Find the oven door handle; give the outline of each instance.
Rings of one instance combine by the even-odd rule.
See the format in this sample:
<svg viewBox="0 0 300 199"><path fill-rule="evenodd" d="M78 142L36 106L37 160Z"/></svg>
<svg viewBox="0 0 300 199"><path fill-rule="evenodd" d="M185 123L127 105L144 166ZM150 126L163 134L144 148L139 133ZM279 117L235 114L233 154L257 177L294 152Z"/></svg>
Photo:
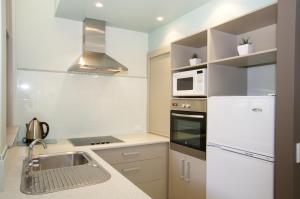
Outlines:
<svg viewBox="0 0 300 199"><path fill-rule="evenodd" d="M192 115L180 114L172 113L172 116L175 116L189 118L202 118L203 120L204 116L202 115Z"/></svg>

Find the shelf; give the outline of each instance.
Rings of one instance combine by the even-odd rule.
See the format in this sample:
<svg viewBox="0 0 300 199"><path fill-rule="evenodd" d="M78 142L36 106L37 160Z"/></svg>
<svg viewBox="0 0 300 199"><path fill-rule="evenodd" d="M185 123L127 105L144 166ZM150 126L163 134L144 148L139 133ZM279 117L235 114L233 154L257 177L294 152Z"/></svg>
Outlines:
<svg viewBox="0 0 300 199"><path fill-rule="evenodd" d="M230 21L212 28L213 29L237 35L240 34L248 32L268 26L277 23L277 4L273 4L271 5L259 10Z"/></svg>
<svg viewBox="0 0 300 199"><path fill-rule="evenodd" d="M171 57L172 73L194 69L203 68L208 68L207 78L208 90L208 96L236 96L266 95L270 93L276 93L276 83L277 35L277 4L270 4L270 5L224 23L217 25L206 30L189 36L176 41L171 44ZM238 56L237 48L242 38L249 38L254 46L255 52L247 55ZM193 54L197 54L200 59L204 62L198 66L189 66L189 60ZM186 98L172 97L172 99L186 99ZM195 98L187 98L191 100ZM203 98L196 98L198 100Z"/></svg>
<svg viewBox="0 0 300 199"><path fill-rule="evenodd" d="M215 61L210 62L211 64L215 64L231 66L238 67L247 67L263 65L272 64L276 63L277 54L277 50L276 48L274 49L256 52L248 55L242 56L237 56L224 59L220 59Z"/></svg>
<svg viewBox="0 0 300 199"><path fill-rule="evenodd" d="M202 68L206 68L203 66L207 66L207 62L205 62L198 65L194 66L188 66L180 67L172 69L172 71L183 71L188 70Z"/></svg>
<svg viewBox="0 0 300 199"><path fill-rule="evenodd" d="M207 30L204 30L204 31L194 34L177 41L173 42L175 44L187 46L196 48L200 48L206 46L207 46Z"/></svg>

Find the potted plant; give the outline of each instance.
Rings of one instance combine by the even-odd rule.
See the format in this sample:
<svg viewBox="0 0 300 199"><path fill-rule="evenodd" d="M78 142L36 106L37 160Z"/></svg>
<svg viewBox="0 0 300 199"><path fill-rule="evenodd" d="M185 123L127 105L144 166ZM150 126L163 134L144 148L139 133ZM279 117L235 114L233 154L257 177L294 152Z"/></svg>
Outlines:
<svg viewBox="0 0 300 199"><path fill-rule="evenodd" d="M196 66L200 64L201 63L201 59L197 57L199 56L197 54L193 54L192 58L189 60L190 64L190 66Z"/></svg>
<svg viewBox="0 0 300 199"><path fill-rule="evenodd" d="M238 46L237 48L238 52L238 53L240 56L245 55L252 53L253 53L254 49L253 45L250 41L250 38L243 38L242 37L241 42Z"/></svg>

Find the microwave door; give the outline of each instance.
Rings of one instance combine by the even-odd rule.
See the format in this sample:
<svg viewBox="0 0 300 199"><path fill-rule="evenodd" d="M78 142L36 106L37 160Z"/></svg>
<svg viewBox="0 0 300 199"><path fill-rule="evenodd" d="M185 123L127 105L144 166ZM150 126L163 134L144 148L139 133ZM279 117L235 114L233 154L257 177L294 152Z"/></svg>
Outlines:
<svg viewBox="0 0 300 199"><path fill-rule="evenodd" d="M174 96L185 96L194 95L194 78L192 77L179 77L181 78L176 78L174 84L175 85L174 92Z"/></svg>
<svg viewBox="0 0 300 199"><path fill-rule="evenodd" d="M191 96L195 95L194 90L195 90L194 79L194 72L192 71L185 71L187 72L174 73L173 76L173 96Z"/></svg>
<svg viewBox="0 0 300 199"><path fill-rule="evenodd" d="M174 73L173 76L173 96L193 96L206 96L206 72L205 68L200 70L195 70L182 72Z"/></svg>

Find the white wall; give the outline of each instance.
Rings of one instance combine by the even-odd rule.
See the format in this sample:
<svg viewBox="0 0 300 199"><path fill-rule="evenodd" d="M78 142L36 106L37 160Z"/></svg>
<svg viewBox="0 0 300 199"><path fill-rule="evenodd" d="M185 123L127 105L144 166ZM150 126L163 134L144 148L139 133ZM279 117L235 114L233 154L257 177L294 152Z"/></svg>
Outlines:
<svg viewBox="0 0 300 199"><path fill-rule="evenodd" d="M82 44L82 23L77 21L68 20L54 17L55 7L55 0L28 0L24 1L20 0L15 0L16 28L15 34L16 46L15 52L17 57L16 62L16 67L21 68L57 71L67 71L68 67L80 56ZM141 76L145 77L146 71L146 60L145 56L147 51L147 34L111 27L107 27L106 48L106 52L114 58L123 64L130 67L128 75Z"/></svg>
<svg viewBox="0 0 300 199"><path fill-rule="evenodd" d="M149 33L149 50L151 51L161 47L167 46L172 42L210 27L224 22L242 15L273 3L277 2L277 0L211 0L206 3L192 11L168 24L157 29Z"/></svg>
<svg viewBox="0 0 300 199"><path fill-rule="evenodd" d="M136 132L146 132L147 89L146 70L147 65L148 35L143 33L111 27L107 27L106 51L111 56L129 68L128 75L116 76L72 75L65 73L67 69L81 53L82 37L82 23L58 18L54 18L55 0L15 0L15 20L14 67L18 68L16 78L15 112L14 123L21 125L24 137L25 123L36 116L41 120L48 122L51 128L50 137L54 138L100 135L129 133Z"/></svg>

